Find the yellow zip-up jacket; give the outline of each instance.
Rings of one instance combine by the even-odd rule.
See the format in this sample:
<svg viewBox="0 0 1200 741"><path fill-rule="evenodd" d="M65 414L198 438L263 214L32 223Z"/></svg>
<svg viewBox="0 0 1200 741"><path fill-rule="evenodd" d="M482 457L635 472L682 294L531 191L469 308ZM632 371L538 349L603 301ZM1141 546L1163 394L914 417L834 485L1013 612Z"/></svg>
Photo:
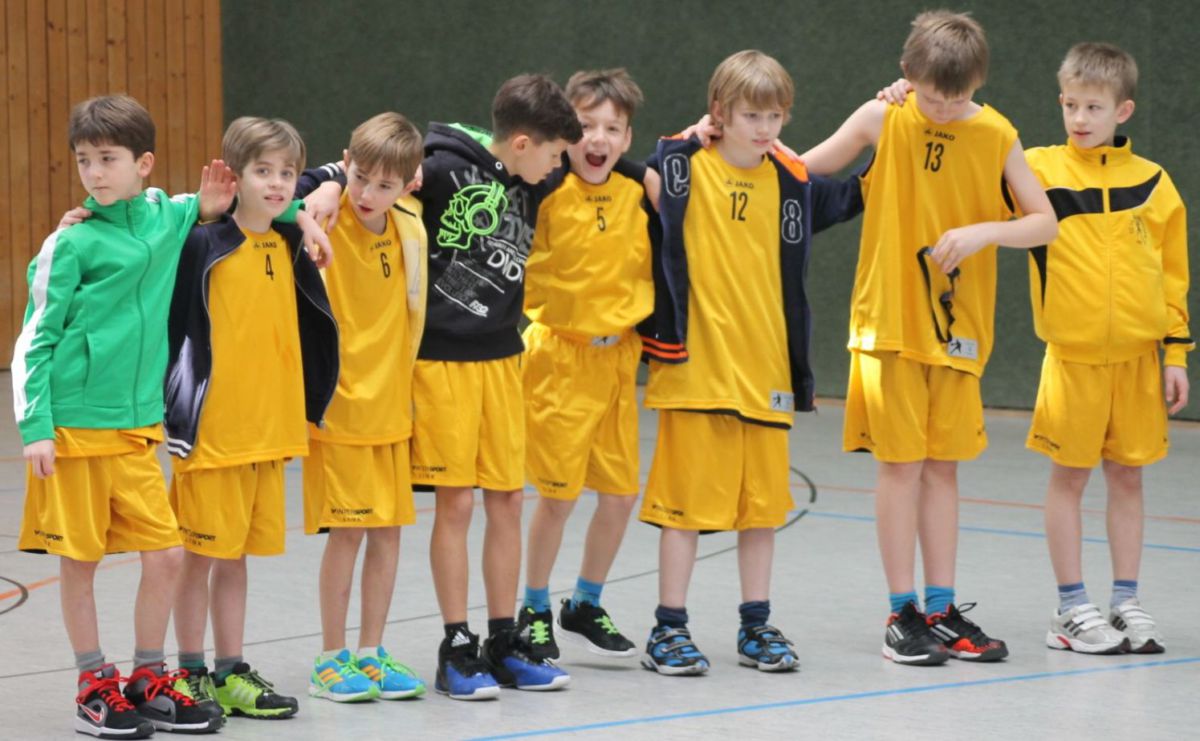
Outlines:
<svg viewBox="0 0 1200 741"><path fill-rule="evenodd" d="M1049 354L1071 363L1104 364L1123 362L1163 346L1165 365L1186 366L1186 353L1196 347L1188 331L1187 295L1189 279L1185 206L1168 174L1159 165L1133 154L1129 139L1118 136L1113 146L1083 149L1071 144L1026 150L1028 163L1045 188L1059 221L1058 237L1048 245L1030 250L1030 286L1036 333L1047 344Z"/></svg>

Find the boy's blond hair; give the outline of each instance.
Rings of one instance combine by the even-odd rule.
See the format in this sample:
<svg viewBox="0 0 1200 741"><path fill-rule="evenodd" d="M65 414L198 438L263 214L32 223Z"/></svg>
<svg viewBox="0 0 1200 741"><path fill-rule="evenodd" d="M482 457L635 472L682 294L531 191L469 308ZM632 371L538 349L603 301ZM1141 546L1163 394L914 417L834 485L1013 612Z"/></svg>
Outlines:
<svg viewBox="0 0 1200 741"><path fill-rule="evenodd" d="M1137 63L1129 53L1112 44L1099 42L1082 42L1071 47L1063 61L1057 74L1060 88L1069 83L1106 88L1114 94L1118 104L1135 98L1138 79Z"/></svg>
<svg viewBox="0 0 1200 741"><path fill-rule="evenodd" d="M135 159L147 152L154 153L156 132L152 117L139 102L130 96L121 94L94 97L77 104L72 110L69 118L68 133L70 149L74 151L77 144L85 142L97 146L107 144L126 148L131 150Z"/></svg>
<svg viewBox="0 0 1200 741"><path fill-rule="evenodd" d="M580 71L571 76L565 88L565 94L574 107L584 110L590 110L610 100L618 112L632 120L634 114L644 101L643 93L624 68L615 69Z"/></svg>
<svg viewBox="0 0 1200 741"><path fill-rule="evenodd" d="M932 84L935 90L946 95L957 95L972 92L983 85L987 78L990 53L983 27L967 13L954 13L947 10L921 12L912 23L912 30L905 42L901 58L901 65L905 75L909 81Z"/></svg>
<svg viewBox="0 0 1200 741"><path fill-rule="evenodd" d="M422 160L423 152L422 136L418 128L403 115L395 112L385 112L374 116L361 124L353 131L347 151L347 158L365 173L392 174L407 182L413 178Z"/></svg>
<svg viewBox="0 0 1200 741"><path fill-rule="evenodd" d="M778 109L788 113L794 101L794 85L791 77L776 59L758 50L744 50L731 55L719 64L711 77L708 88L708 100L710 113L715 113L714 104L723 116L728 117L737 102L744 102L757 109Z"/></svg>
<svg viewBox="0 0 1200 741"><path fill-rule="evenodd" d="M227 128L222 141L222 159L239 177L245 168L265 152L280 150L285 151L291 164L298 170L303 170L306 157L306 148L303 140L293 125L282 119L269 119L245 116L234 120Z"/></svg>

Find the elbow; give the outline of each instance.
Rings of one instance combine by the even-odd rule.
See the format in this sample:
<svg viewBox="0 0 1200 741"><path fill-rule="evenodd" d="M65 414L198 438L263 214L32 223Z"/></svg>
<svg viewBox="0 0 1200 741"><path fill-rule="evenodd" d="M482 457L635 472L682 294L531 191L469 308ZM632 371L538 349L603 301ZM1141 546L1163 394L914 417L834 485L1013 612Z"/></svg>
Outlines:
<svg viewBox="0 0 1200 741"><path fill-rule="evenodd" d="M1048 244L1057 238L1059 229L1056 217L1052 214L1042 214L1042 218L1043 224L1040 225L1040 228L1044 234L1040 240L1042 244Z"/></svg>

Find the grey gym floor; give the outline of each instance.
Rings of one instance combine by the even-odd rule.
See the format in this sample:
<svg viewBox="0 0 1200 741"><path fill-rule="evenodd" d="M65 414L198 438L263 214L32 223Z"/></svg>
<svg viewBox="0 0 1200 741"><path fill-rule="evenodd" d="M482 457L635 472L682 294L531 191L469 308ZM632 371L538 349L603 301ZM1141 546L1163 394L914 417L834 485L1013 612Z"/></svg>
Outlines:
<svg viewBox="0 0 1200 741"><path fill-rule="evenodd" d="M645 671L637 662L607 663L565 647L561 665L573 675L570 687L550 694L505 690L498 702L454 702L432 692L436 648L442 633L426 559L434 495L418 493L419 523L403 531L400 573L384 643L425 678L432 690L420 700L344 705L308 699L306 692L312 657L321 649L315 585L324 539L302 535L299 462L288 466L289 553L279 558L253 559L245 655L281 691L302 697L299 716L285 721L230 720L219 736L226 739L435 738L514 738L545 735L671 739L716 736L735 738L1098 738L1163 739L1196 738L1200 681L1200 464L1200 423L1173 423L1171 455L1146 473L1146 522L1141 597L1165 634L1168 651L1156 656L1093 657L1049 650L1042 643L1056 594L1044 542L1041 502L1049 467L1044 459L1023 449L1027 413L989 412L990 447L979 460L962 466L958 600L980 604L969 616L1010 645L1009 660L983 666L954 661L938 668L892 666L880 657L886 592L875 544L872 490L875 466L869 456L840 453L841 406L830 400L815 414L799 416L790 440L797 519L778 534L771 619L795 641L803 664L800 672L773 676L736 665L735 648L739 596L734 535L704 536L688 603L694 637L714 665L704 677L668 678ZM59 612L56 559L15 551L23 497L23 462L8 400L0 417L0 739L71 738L75 671ZM602 599L619 627L639 645L646 638L656 600L657 530L633 520ZM96 579L103 648L126 672L132 651L131 604L139 573L134 556L108 557ZM1097 472L1084 499L1085 573L1093 600L1106 606L1111 576L1105 534L1103 481ZM572 590L594 496L585 495L572 518L551 584L557 597ZM475 567L471 587L473 629L486 632L482 583ZM653 450L655 414L642 412L643 478ZM483 512L478 510L472 532L471 559L479 559ZM357 626L357 599L349 623ZM528 493L526 519L535 503Z"/></svg>

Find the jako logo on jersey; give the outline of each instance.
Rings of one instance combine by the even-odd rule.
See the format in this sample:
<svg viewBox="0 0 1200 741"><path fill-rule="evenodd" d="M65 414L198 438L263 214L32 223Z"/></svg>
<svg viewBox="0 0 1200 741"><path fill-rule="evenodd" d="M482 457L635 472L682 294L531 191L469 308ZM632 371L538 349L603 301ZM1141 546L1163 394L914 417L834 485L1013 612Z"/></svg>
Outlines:
<svg viewBox="0 0 1200 741"><path fill-rule="evenodd" d="M683 154L671 154L664 159L662 165L662 171L664 186L668 194L673 197L682 197L688 194L690 183L690 162L687 156Z"/></svg>
<svg viewBox="0 0 1200 741"><path fill-rule="evenodd" d="M503 185L496 180L485 184L468 185L455 193L441 218L441 227L438 232L436 241L440 247L467 250L475 236L488 236L495 232L501 223L501 214L508 209L509 204Z"/></svg>
<svg viewBox="0 0 1200 741"><path fill-rule="evenodd" d="M782 241L788 244L800 244L803 240L803 207L797 199L786 199L781 205L781 216L780 233Z"/></svg>

